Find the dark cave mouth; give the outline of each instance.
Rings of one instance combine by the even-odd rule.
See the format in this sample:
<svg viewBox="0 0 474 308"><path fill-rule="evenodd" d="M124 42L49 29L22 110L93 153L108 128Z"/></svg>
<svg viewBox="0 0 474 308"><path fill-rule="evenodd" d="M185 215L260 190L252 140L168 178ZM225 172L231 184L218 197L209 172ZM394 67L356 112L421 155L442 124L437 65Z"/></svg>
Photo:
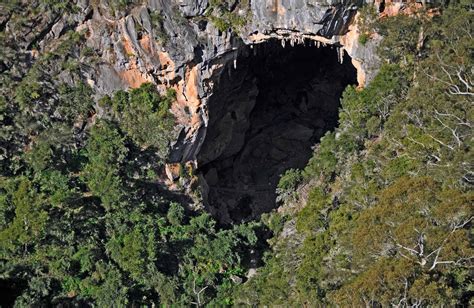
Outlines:
<svg viewBox="0 0 474 308"><path fill-rule="evenodd" d="M344 55L342 65L336 47L318 47L312 42L284 48L279 40L271 40L251 48L247 47L239 53L236 63L229 63L224 67L215 83L213 93L208 102L209 121L207 128L207 134L197 158L200 173L203 179L203 195L204 203L210 213L222 224L246 221L258 218L262 213L269 212L276 207L276 188L281 174L291 168L304 168L313 153L312 148L327 131L331 131L337 126L341 95L347 85L356 84L356 71L352 64L348 55Z"/></svg>

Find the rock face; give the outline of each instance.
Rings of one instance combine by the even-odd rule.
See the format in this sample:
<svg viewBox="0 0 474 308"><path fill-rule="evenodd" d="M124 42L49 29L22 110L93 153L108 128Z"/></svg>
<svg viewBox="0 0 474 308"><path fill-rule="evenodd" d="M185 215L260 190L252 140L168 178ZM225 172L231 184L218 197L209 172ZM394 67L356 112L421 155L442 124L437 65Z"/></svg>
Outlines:
<svg viewBox="0 0 474 308"><path fill-rule="evenodd" d="M75 9L66 14L39 14L34 23L25 25L23 30L9 31L9 16L0 14L0 27L6 29L12 50L18 50L17 56L27 59L21 63L34 63L38 53L44 53L69 30L84 33L86 39L84 45L94 53L94 64L84 60L79 69L82 77L100 96L121 89L138 87L145 82L152 82L162 91L170 87L177 90L177 101L172 107L172 112L176 115L179 137L172 145L170 164L192 162L195 168L206 169L204 175L211 189L216 188L214 183L238 178L239 185L247 185L244 176L235 174L227 178L221 175L231 156L241 165L240 172L254 168L252 159L269 161L263 164L270 171L259 175L275 184L277 174L289 166L301 165L302 158L298 156L297 163L272 167L279 160L292 159L292 153L282 153L277 146L290 142L289 147L309 149L324 131L334 126L336 119L331 108L337 108L336 98L330 93L338 93L351 80L336 84L326 76L318 76L316 72L307 72L309 76L295 76L296 72L288 70L283 77L270 69L271 63L266 63L259 72L251 68L260 64L249 59L249 54L263 50L306 45L332 46L333 50L329 57L352 63L357 71L357 81L361 87L373 77L378 63L374 50L378 39L374 37L363 46L358 42L357 9L364 0L228 0L220 2L234 19L244 21L235 31L222 29L214 19L209 16L213 4L207 0L163 0L131 1L128 6L117 8L117 1L103 0L75 0ZM286 124L270 130L267 126L276 121L291 122L295 118L278 118L295 112L302 115L294 126ZM7 70L20 77L24 68L15 67L7 61L0 63L0 70ZM281 83L281 93L270 89L262 80L265 73L272 83ZM265 117L256 122L251 119L257 109L270 109L275 107L281 115L271 111L260 111ZM334 62L320 53L315 46L314 55L316 63ZM327 94L328 105L314 105L313 101ZM260 61L272 61L281 54L267 53ZM271 107L264 105L255 107L257 100L277 102ZM267 148L274 144L271 150L258 155L259 148ZM282 107L284 95L291 103ZM57 77L68 83L67 75ZM257 178L256 185L266 185ZM258 130L269 132L259 136ZM312 90L301 90L308 86Z"/></svg>
<svg viewBox="0 0 474 308"><path fill-rule="evenodd" d="M275 38L283 45L291 46L302 44L305 40L336 46L341 54L345 51L350 57L358 71L358 80L361 85L370 80L377 62L373 52L376 39L363 46L357 42L357 30L353 23L358 3L346 0L340 1L292 0L252 0L246 16L247 22L237 35L230 30L222 32L204 16L210 4L205 0L149 0L146 4L135 6L118 17L112 17L105 4L92 2L85 6L92 18L78 25L77 29L87 29L88 36L87 45L99 52L103 63L98 70L87 71L85 75L94 85L98 93L103 94L109 93L118 88L136 87L145 82L154 82L163 90L167 87L174 87L178 93L178 101L173 110L177 117L181 133L179 138L174 145L170 161L174 163L195 160L205 136L208 120L208 100L213 94L213 86L223 72L223 67L228 63L232 63L247 46L261 44ZM229 1L230 6L236 5L237 1Z"/></svg>
<svg viewBox="0 0 474 308"><path fill-rule="evenodd" d="M302 35L317 35L331 40L334 36L344 35L356 14L358 6L363 5L363 0L337 0L333 1L303 0L281 0L273 1L261 0L259 1L252 1L252 11L255 17L251 28L255 32L266 34L272 33L279 33L283 34L287 31L298 32L295 36Z"/></svg>
<svg viewBox="0 0 474 308"><path fill-rule="evenodd" d="M84 65L80 68L85 80L92 86L98 95L108 94L118 89L136 87L145 82L155 83L163 91L168 87L174 87L178 93L178 102L173 108L182 132L173 147L172 162L183 162L195 159L204 138L208 120L207 101L213 93L213 85L223 71L222 67L237 58L246 46L260 44L272 39L278 39L283 44L294 46L308 40L336 46L340 51L345 50L358 70L358 82L362 85L373 76L377 62L373 52L377 40L372 40L363 46L358 43L358 31L354 24L356 9L361 0L276 0L224 1L233 13L245 19L245 25L239 29L238 35L231 30L221 31L206 16L211 4L206 0L149 0L145 2L132 1L128 7L117 9L114 5L115 1L103 0L98 1L76 0L74 13L59 15L39 15L35 23L24 28L24 36L18 37L19 30L12 31L12 41L21 56L34 59L36 52L46 52L56 39L70 29L85 33L87 47L93 50L98 58L94 66ZM0 24L8 29L8 16L0 16ZM10 63L1 63L0 68L8 68Z"/></svg>

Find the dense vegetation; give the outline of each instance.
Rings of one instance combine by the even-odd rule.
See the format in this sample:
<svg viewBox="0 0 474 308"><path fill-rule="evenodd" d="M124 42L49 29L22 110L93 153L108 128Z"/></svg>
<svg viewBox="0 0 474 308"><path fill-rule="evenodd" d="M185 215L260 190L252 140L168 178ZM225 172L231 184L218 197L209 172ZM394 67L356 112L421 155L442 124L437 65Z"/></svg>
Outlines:
<svg viewBox="0 0 474 308"><path fill-rule="evenodd" d="M0 271L1 305L33 306L94 303L105 307L156 303L185 305L190 303L203 304L219 295L221 303L228 301L233 279L240 279L248 252L257 244L257 222L221 231L208 213L190 208L191 203L163 187L163 164L167 156L170 141L176 138L174 127L175 120L169 110L175 99L175 92L171 90L161 96L154 85L144 84L139 88L96 99L92 90L81 78L80 71L96 65L94 52L83 45L84 33L71 31L62 36L54 45L36 59L31 67L18 67L17 62L15 51L23 48L21 40L8 40L3 31L0 60L2 64L0 110L1 131L0 222ZM28 18L41 13L52 16L69 12L73 7L59 5L62 1L44 1L35 6L25 6L19 1L9 5L10 23L21 29L28 26ZM122 1L125 6L132 2Z"/></svg>
<svg viewBox="0 0 474 308"><path fill-rule="evenodd" d="M384 306L471 305L474 289L472 271L474 252L472 245L473 201L472 185L474 181L472 148L473 102L473 13L457 7L450 7L440 16L429 17L425 15L391 17L375 23L376 31L384 36L379 53L385 61L378 74L368 87L360 91L350 86L343 95L339 128L323 137L307 167L301 171L291 170L284 175L279 186L280 197L293 204L296 183L300 182L302 209L287 211L287 216L273 213L277 231L284 228L297 230L296 235L276 238L273 249L259 275L242 286L236 293L236 302L257 305L317 305L330 303L345 306Z"/></svg>
<svg viewBox="0 0 474 308"><path fill-rule="evenodd" d="M162 98L150 84L145 84L129 92L119 91L112 98L106 97L99 102L106 114L87 129L87 137L79 144L74 142L73 121L69 125L52 123L34 138L18 158L18 170L2 178L0 249L2 276L6 284L11 283L24 292L16 301L16 305L34 305L70 301L74 303L94 301L101 306L156 302L169 303L203 302L216 292L225 292L232 274L240 272L240 254L257 241L253 225L238 226L231 230L218 230L212 218L206 213L191 211L172 199L157 182L168 143L172 136L173 120L168 110L173 96L172 92ZM82 84L80 88L60 93L60 99L92 101ZM65 112L73 120L77 115ZM200 291L208 288L209 292L205 295Z"/></svg>
<svg viewBox="0 0 474 308"><path fill-rule="evenodd" d="M206 16L215 26L219 31L224 32L230 30L235 32L239 32L240 28L244 26L249 21L250 17L250 1L248 0L235 1L217 0L210 0L209 6L206 12Z"/></svg>
<svg viewBox="0 0 474 308"><path fill-rule="evenodd" d="M95 304L99 306L151 305L158 302L167 305L220 306L234 304L306 306L337 304L344 306L472 305L474 289L472 271L474 251L472 247L473 194L472 145L473 95L473 12L453 5L432 18L424 14L392 17L366 24L364 40L370 40L370 30L385 36L378 52L385 62L374 80L363 91L350 86L343 96L339 128L323 137L305 170L289 170L282 178L277 190L283 211L262 216L262 221L221 228L206 212L191 207L191 202L160 185L170 140L175 139L174 120L169 108L175 98L173 90L161 96L151 84L98 99L78 71L95 65L94 52L83 45L83 32L69 32L53 47L39 57L31 67L11 70L20 42L0 41L0 119L2 127L0 138L0 286L4 303L22 306ZM18 1L11 1L9 8L21 29L28 14L61 14L75 9L62 1L48 0L22 13ZM271 246L255 276L242 283L258 252L264 249L268 230L272 231ZM223 30L236 26L230 12L213 21ZM222 1L211 1L209 16L228 9ZM134 1L113 1L115 11L130 6Z"/></svg>

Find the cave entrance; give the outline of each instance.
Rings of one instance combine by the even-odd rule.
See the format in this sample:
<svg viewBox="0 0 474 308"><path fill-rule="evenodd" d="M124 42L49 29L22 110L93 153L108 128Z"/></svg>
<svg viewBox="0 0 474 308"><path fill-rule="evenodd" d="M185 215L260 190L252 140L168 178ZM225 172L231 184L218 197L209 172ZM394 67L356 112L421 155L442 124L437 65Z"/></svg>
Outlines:
<svg viewBox="0 0 474 308"><path fill-rule="evenodd" d="M197 158L200 173L204 180L204 202L211 214L224 224L254 219L276 207L276 187L281 174L290 168L301 168L305 166L312 154L312 148L326 132L334 129L337 125L341 94L347 85L356 83L356 71L349 58L346 54L341 65L336 47L317 47L313 42L284 48L280 41L272 40L265 43L241 50L236 61L227 64L217 75L213 93L208 102L209 119L206 137Z"/></svg>

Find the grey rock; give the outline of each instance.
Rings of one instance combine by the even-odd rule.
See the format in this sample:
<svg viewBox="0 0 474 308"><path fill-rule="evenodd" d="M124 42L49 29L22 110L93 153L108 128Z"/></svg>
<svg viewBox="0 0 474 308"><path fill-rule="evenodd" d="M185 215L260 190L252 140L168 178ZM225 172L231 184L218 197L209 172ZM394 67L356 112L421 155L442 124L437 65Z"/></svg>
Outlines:
<svg viewBox="0 0 474 308"><path fill-rule="evenodd" d="M193 17L198 16L203 14L208 6L208 0L181 0L179 4L180 8L180 9L183 13L184 16L189 17Z"/></svg>
<svg viewBox="0 0 474 308"><path fill-rule="evenodd" d="M235 284L241 284L243 281L244 280L240 277L236 275L231 275L230 278Z"/></svg>
<svg viewBox="0 0 474 308"><path fill-rule="evenodd" d="M246 275L247 279L249 279L256 275L257 273L257 269L253 268L250 268L247 273Z"/></svg>
<svg viewBox="0 0 474 308"><path fill-rule="evenodd" d="M217 184L219 180L217 172L218 171L214 168L212 168L206 173L205 178L208 184L212 186Z"/></svg>
<svg viewBox="0 0 474 308"><path fill-rule="evenodd" d="M191 112L195 122L182 120L176 128L181 132L172 146L170 162L182 162L199 159L203 164L219 157L227 165L226 159L243 149L244 134L249 125L248 118L253 108L258 91L253 80L247 80L245 72L234 69L236 59L250 50L247 45L255 46L251 52L259 53L260 44L275 38L288 46L308 41L339 45L352 20L357 5L362 4L357 0L252 0L247 23L237 34L230 31L221 32L204 15L209 6L209 0L149 0L112 15L109 1L74 0L80 10L66 14L47 13L36 17L35 23L27 23L19 30L14 31L9 24L9 17L0 14L0 24L5 24L5 31L13 50L17 50L16 58L26 60L14 65L10 59L0 62L0 71L8 70L11 75L20 80L34 61L32 48L44 53L69 29L84 31L86 38L85 45L98 53L94 65L87 64L87 59L80 59L81 77L92 85L98 97L148 81L155 83L162 92L168 87L186 88L191 84L190 71L194 69L196 85L192 96L184 90L179 99L186 102L176 108L188 107L193 99L199 103ZM355 42L346 48L352 59L360 64L365 74L365 82L369 82L376 73L379 61L375 54L379 38L375 38L362 45ZM280 137L274 135L275 144L285 146L308 141L315 129L323 128L328 124L322 120L313 129L302 125L282 133ZM308 105L317 98L308 96L307 102L301 103L296 111L303 114L311 111ZM261 159L278 160L283 156L276 150ZM233 105L234 114L227 112L227 108L214 103L220 101ZM240 8L237 0L225 1L228 9ZM209 119L209 109L211 105L218 109L216 119ZM206 138L219 140L213 148L204 143ZM226 83L228 88L218 88L230 78L236 84ZM59 79L66 81L73 80L64 73ZM250 151L241 157L261 155ZM233 101L227 100L228 95L235 97ZM252 141L265 144L261 139ZM245 12L233 12L243 16ZM215 130L208 131L210 124ZM243 86L247 91L239 91Z"/></svg>

